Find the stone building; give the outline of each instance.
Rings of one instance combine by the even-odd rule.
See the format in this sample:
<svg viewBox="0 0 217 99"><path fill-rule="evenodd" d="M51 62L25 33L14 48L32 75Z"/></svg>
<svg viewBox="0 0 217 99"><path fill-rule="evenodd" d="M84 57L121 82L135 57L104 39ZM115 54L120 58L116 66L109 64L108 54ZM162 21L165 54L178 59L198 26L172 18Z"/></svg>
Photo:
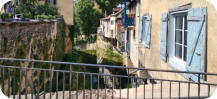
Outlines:
<svg viewBox="0 0 217 99"><path fill-rule="evenodd" d="M67 25L73 25L74 23L74 0L45 0L45 2L49 2L57 6L59 14L62 15Z"/></svg>

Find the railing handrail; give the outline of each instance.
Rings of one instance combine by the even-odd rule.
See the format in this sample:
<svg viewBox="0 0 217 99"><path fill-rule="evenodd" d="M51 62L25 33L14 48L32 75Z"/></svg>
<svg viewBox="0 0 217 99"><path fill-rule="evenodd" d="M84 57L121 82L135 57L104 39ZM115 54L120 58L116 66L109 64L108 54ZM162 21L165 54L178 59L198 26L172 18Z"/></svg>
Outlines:
<svg viewBox="0 0 217 99"><path fill-rule="evenodd" d="M102 76L115 77L130 78L144 79L148 79L143 77L128 76L126 75L110 74L103 74L99 73L85 72L74 71L66 70L54 70L50 69L34 68L24 67L18 66L20 67L16 66L8 66L0 65L0 67L9 68L16 69L31 70L39 71L37 70L41 71L45 71L50 72L48 71L57 72L63 72L68 73L83 74L93 75ZM185 81L179 80L171 80L167 79L153 78L147 78L149 79L154 80L169 81L176 82L187 83L198 84L198 82ZM200 82L200 84L209 85L213 85L217 86L217 84L213 83Z"/></svg>
<svg viewBox="0 0 217 99"><path fill-rule="evenodd" d="M217 73L213 73L199 72L189 71L173 70L167 70L159 69L143 68L139 68L130 66L128 67L122 66L108 65L94 64L78 63L68 62L52 61L39 60L25 59L9 58L0 58L0 61L14 61L27 62L31 62L46 63L59 64L72 65L76 65L88 67L96 67L111 68L123 69L127 69L130 70L128 69L143 70L149 71L162 72L178 73L192 74L207 75L213 75L217 76Z"/></svg>

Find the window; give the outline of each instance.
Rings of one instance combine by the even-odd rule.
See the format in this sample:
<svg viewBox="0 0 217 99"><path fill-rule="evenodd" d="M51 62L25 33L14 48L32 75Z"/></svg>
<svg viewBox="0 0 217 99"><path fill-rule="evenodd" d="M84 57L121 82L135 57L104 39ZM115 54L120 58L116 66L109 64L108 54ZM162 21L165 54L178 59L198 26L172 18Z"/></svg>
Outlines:
<svg viewBox="0 0 217 99"><path fill-rule="evenodd" d="M175 16L175 29L174 34L175 32L175 36L174 40L175 38L174 49L175 51L174 56L179 59L183 61L186 61L187 53L187 15L177 15L179 16Z"/></svg>
<svg viewBox="0 0 217 99"><path fill-rule="evenodd" d="M113 37L113 32L115 31L111 30L111 37Z"/></svg>
<svg viewBox="0 0 217 99"><path fill-rule="evenodd" d="M115 24L114 23L114 21L111 21L111 25Z"/></svg>
<svg viewBox="0 0 217 99"><path fill-rule="evenodd" d="M191 5L186 5L188 6L184 6L172 9L169 10L169 13L163 13L162 16L162 27L160 49L160 57L161 57L163 61L168 62L168 65L175 69L186 71L202 72L206 72L206 50L207 20L207 7L195 8L191 8ZM198 75L189 74L184 77L194 81L198 81ZM201 75L200 79L201 81L205 79L205 75Z"/></svg>
<svg viewBox="0 0 217 99"><path fill-rule="evenodd" d="M140 19L139 34L139 40L146 48L150 48L150 44L151 34L151 15L147 14L142 17Z"/></svg>

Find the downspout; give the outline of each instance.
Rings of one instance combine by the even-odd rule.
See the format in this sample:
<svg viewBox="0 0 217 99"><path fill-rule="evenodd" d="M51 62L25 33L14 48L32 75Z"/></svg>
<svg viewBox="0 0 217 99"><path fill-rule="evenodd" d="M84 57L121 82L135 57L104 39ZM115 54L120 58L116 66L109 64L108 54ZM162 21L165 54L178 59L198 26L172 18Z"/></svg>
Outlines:
<svg viewBox="0 0 217 99"><path fill-rule="evenodd" d="M126 24L127 18L127 7L126 0L123 0L124 4L124 28L128 27L127 26L127 22Z"/></svg>

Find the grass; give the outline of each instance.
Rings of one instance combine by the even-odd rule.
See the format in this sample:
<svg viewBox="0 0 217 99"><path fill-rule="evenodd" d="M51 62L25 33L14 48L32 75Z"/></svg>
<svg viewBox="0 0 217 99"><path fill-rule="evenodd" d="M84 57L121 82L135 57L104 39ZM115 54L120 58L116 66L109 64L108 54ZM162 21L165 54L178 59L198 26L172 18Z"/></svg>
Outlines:
<svg viewBox="0 0 217 99"><path fill-rule="evenodd" d="M110 49L108 49L107 48L105 57L108 63L106 64L118 65L122 65L123 61L123 56L120 54L115 52Z"/></svg>

